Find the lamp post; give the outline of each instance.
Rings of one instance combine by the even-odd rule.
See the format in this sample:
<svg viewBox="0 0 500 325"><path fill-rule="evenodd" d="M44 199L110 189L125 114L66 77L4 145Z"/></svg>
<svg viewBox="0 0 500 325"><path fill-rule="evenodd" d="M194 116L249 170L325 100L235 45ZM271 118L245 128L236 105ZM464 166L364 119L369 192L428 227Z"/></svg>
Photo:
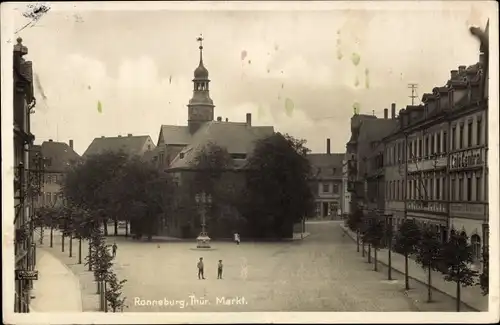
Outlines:
<svg viewBox="0 0 500 325"><path fill-rule="evenodd" d="M388 280L392 280L392 263L391 259L392 247L392 240L393 236L392 234L393 230L392 221L392 215L385 215L386 233L386 244L388 247Z"/></svg>
<svg viewBox="0 0 500 325"><path fill-rule="evenodd" d="M201 216L201 231L197 239L197 248L210 248L210 238L206 230L206 211L209 205L210 206L212 202L212 198L210 194L207 195L204 191L203 193L196 194L195 199L196 202L200 208Z"/></svg>

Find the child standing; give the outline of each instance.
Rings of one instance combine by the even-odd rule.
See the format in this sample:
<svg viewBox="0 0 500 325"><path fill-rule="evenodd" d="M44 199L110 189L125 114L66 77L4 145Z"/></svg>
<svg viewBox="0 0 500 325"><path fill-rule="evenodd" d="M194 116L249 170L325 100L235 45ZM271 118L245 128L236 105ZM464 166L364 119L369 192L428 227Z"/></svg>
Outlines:
<svg viewBox="0 0 500 325"><path fill-rule="evenodd" d="M205 279L204 276L204 267L203 258L201 257L200 256L199 261L197 264L198 270L198 278L201 279Z"/></svg>
<svg viewBox="0 0 500 325"><path fill-rule="evenodd" d="M222 260L219 260L219 261L217 269L217 279L222 279L223 267Z"/></svg>

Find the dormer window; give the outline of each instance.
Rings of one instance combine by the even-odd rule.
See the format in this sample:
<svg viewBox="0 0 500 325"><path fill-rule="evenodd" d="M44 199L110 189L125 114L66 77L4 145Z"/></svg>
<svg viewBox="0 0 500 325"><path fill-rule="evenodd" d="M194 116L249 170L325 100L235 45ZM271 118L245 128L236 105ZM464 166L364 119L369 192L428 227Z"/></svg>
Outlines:
<svg viewBox="0 0 500 325"><path fill-rule="evenodd" d="M184 153L182 152L180 153L179 154L179 158L182 159L184 158Z"/></svg>

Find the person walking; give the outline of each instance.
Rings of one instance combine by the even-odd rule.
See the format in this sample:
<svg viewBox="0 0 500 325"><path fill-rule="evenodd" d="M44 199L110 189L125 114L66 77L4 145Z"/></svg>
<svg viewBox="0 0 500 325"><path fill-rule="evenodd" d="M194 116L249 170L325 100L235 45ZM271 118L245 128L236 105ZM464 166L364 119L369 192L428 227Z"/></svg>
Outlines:
<svg viewBox="0 0 500 325"><path fill-rule="evenodd" d="M203 259L201 256L197 265L198 269L198 278L201 279L205 279L204 276L204 266Z"/></svg>
<svg viewBox="0 0 500 325"><path fill-rule="evenodd" d="M219 262L217 268L217 279L222 279L223 267L222 260L219 260Z"/></svg>
<svg viewBox="0 0 500 325"><path fill-rule="evenodd" d="M239 233L235 233L234 236L234 240L238 246L240 243L240 237Z"/></svg>
<svg viewBox="0 0 500 325"><path fill-rule="evenodd" d="M116 242L115 242L112 247L112 253L113 257L116 257L117 247Z"/></svg>

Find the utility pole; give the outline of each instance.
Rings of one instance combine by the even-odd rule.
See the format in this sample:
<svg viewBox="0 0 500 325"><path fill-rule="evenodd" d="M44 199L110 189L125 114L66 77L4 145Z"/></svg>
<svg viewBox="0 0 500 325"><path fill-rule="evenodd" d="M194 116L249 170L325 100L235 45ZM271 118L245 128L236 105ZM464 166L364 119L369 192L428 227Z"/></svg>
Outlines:
<svg viewBox="0 0 500 325"><path fill-rule="evenodd" d="M415 100L418 96L416 92L417 87L418 89L418 84L414 83L409 83L408 86L409 89L411 89L411 96L408 97L411 98L411 102L412 106L414 105L415 101Z"/></svg>

